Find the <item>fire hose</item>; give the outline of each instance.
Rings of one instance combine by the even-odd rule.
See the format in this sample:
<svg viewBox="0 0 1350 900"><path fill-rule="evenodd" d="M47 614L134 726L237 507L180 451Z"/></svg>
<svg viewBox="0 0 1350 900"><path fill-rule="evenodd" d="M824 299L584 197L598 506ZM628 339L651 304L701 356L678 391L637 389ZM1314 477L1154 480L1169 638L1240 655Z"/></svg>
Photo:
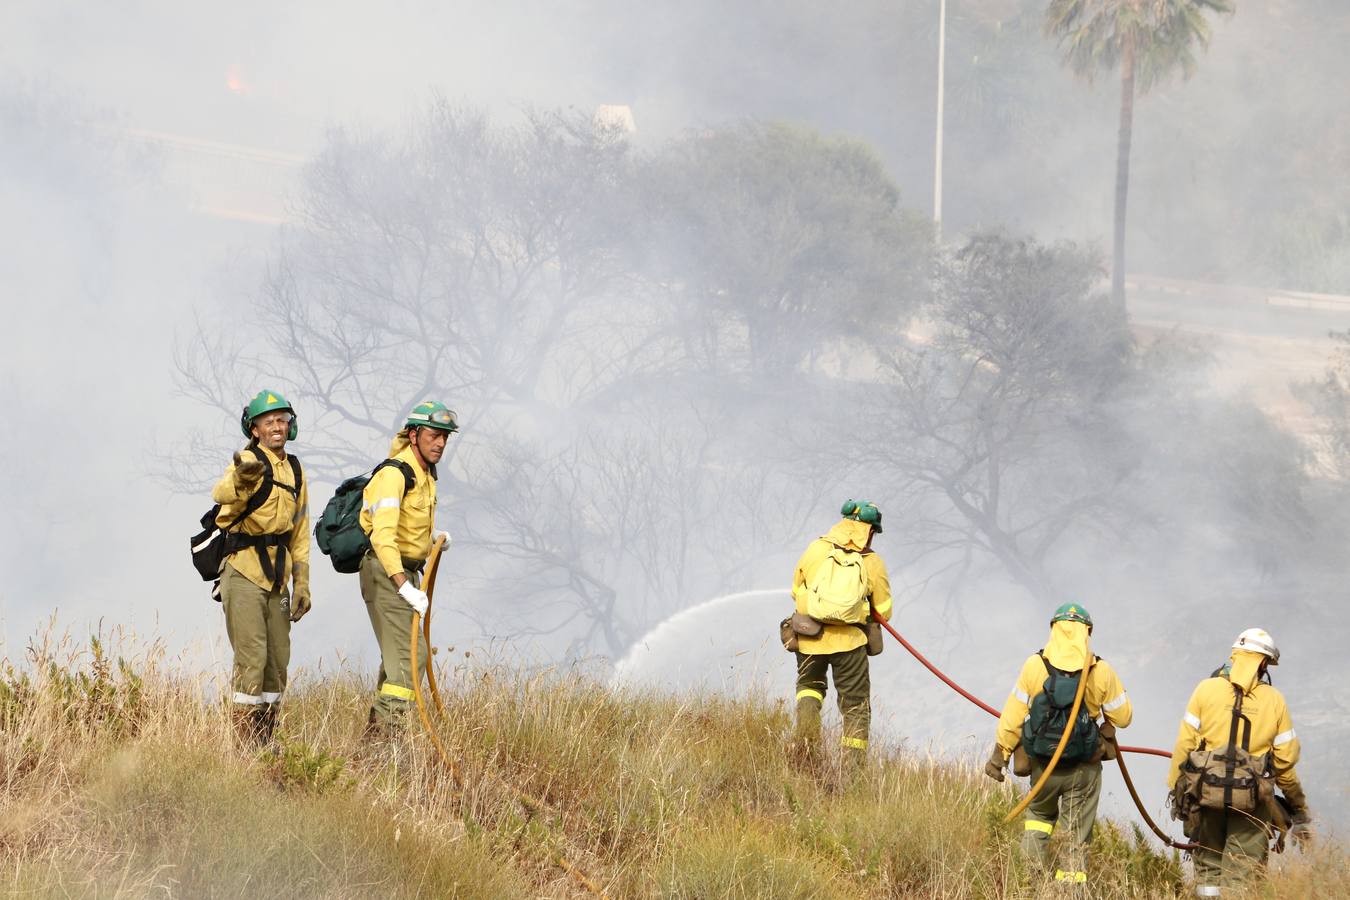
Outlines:
<svg viewBox="0 0 1350 900"><path fill-rule="evenodd" d="M1109 738L1117 748L1116 760L1130 795L1139 813L1157 837L1170 847L1185 851L1197 849L1200 845L1193 843L1182 843L1174 840L1158 826L1149 814L1137 792L1124 761L1124 753L1135 753L1159 756L1170 759L1172 754L1160 749L1117 745L1114 738ZM996 717L1000 715L999 711L962 688L927 659L886 621L875 614L873 609L873 618L917 660L941 681L979 708ZM1023 810L1042 786L1038 783L1019 806L1005 821L1008 821ZM1070 732L1066 730L1050 766L1042 776L1041 783L1047 778L1063 748ZM1070 720L1076 715L1086 681L1084 677L1080 682L1079 691Z"/></svg>
<svg viewBox="0 0 1350 900"><path fill-rule="evenodd" d="M421 686L421 678L418 673L419 630L425 637L427 647L431 647L430 626L432 599L440 557L447 540L443 538L435 542L427 561L423 589L428 601L426 615L421 615L414 611L410 628L410 658L415 700L420 719L456 789L462 794L466 786L463 776L452 760L437 731L433 726ZM559 854L551 860L592 894L607 899L605 892L580 869ZM434 704L443 718L448 715L439 690L434 671L434 661L429 658L425 668L428 685ZM502 783L531 814L538 814L544 807L543 803L517 787Z"/></svg>

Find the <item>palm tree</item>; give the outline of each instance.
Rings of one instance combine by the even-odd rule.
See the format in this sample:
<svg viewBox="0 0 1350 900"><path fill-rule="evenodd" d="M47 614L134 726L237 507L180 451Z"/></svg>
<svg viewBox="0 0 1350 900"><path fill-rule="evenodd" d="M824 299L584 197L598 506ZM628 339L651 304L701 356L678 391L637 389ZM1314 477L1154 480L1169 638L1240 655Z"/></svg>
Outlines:
<svg viewBox="0 0 1350 900"><path fill-rule="evenodd" d="M1196 69L1194 47L1207 48L1211 32L1205 13L1232 13L1234 6L1232 0L1049 0L1044 29L1049 36L1057 37L1067 66L1090 83L1098 72L1120 69L1121 90L1114 214L1112 288L1112 299L1117 309L1124 314L1124 243L1134 100L1137 90L1141 95L1178 68L1187 79Z"/></svg>

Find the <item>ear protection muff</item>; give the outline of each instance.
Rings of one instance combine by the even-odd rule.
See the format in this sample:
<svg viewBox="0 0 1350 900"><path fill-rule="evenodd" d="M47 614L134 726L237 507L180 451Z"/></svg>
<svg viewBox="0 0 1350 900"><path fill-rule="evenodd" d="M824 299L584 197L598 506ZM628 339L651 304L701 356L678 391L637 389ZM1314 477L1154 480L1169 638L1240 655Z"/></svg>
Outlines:
<svg viewBox="0 0 1350 900"><path fill-rule="evenodd" d="M251 425L251 421L248 414L248 408L244 407L241 413L241 431L246 438L252 438ZM294 441L298 435L298 417L292 409L289 426L287 440Z"/></svg>

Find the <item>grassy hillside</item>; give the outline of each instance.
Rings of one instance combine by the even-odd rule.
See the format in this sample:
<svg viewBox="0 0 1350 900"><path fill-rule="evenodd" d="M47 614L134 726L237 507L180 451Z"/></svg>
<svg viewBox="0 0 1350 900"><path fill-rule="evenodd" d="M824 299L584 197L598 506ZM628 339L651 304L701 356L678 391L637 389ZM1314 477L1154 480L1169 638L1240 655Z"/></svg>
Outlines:
<svg viewBox="0 0 1350 900"><path fill-rule="evenodd" d="M882 749L864 777L846 784L829 764L812 770L794 764L784 742L791 720L784 700L749 702L620 694L562 672L525 675L499 670L456 670L438 731L460 768L466 789L458 792L419 724L400 745L362 745L366 687L350 674L305 679L291 697L275 751L244 753L234 748L225 709L209 682L167 668L154 653L133 662L111 660L98 644L78 652L34 651L22 669L0 665L0 894L24 897L585 897L559 859L583 871L613 897L956 898L1060 896L1022 871L1011 849L1019 830L999 823L1018 795L958 765ZM1132 825L1102 824L1091 871L1101 898L1186 896L1183 866L1176 856L1157 854ZM1315 856L1280 859L1264 897L1350 897L1350 870L1340 850L1323 849ZM543 804L534 815L516 798L519 790Z"/></svg>

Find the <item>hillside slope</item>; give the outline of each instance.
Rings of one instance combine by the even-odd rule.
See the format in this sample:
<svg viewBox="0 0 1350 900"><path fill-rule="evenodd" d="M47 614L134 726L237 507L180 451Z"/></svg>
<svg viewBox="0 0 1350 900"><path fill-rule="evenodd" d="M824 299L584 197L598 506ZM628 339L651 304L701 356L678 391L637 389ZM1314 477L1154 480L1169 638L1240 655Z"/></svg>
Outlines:
<svg viewBox="0 0 1350 900"><path fill-rule="evenodd" d="M154 651L136 661L112 660L96 641L87 651L33 650L24 669L0 664L0 892L18 897L585 897L584 876L615 897L967 898L1060 896L1021 869L1012 851L1018 831L1000 823L1018 795L958 765L880 748L865 776L845 784L835 766L798 764L784 743L791 722L785 702L620 694L565 672L521 673L463 666L443 674L448 716L434 721L465 785L458 790L419 722L395 745L361 742L367 694L349 673L305 678L290 697L276 748L247 754L234 748L226 711L208 681L165 666ZM1094 843L1094 897L1186 897L1184 866L1175 855L1162 855L1133 826L1102 823ZM1350 869L1340 849L1321 849L1313 856L1280 858L1267 888L1280 897L1350 897Z"/></svg>

